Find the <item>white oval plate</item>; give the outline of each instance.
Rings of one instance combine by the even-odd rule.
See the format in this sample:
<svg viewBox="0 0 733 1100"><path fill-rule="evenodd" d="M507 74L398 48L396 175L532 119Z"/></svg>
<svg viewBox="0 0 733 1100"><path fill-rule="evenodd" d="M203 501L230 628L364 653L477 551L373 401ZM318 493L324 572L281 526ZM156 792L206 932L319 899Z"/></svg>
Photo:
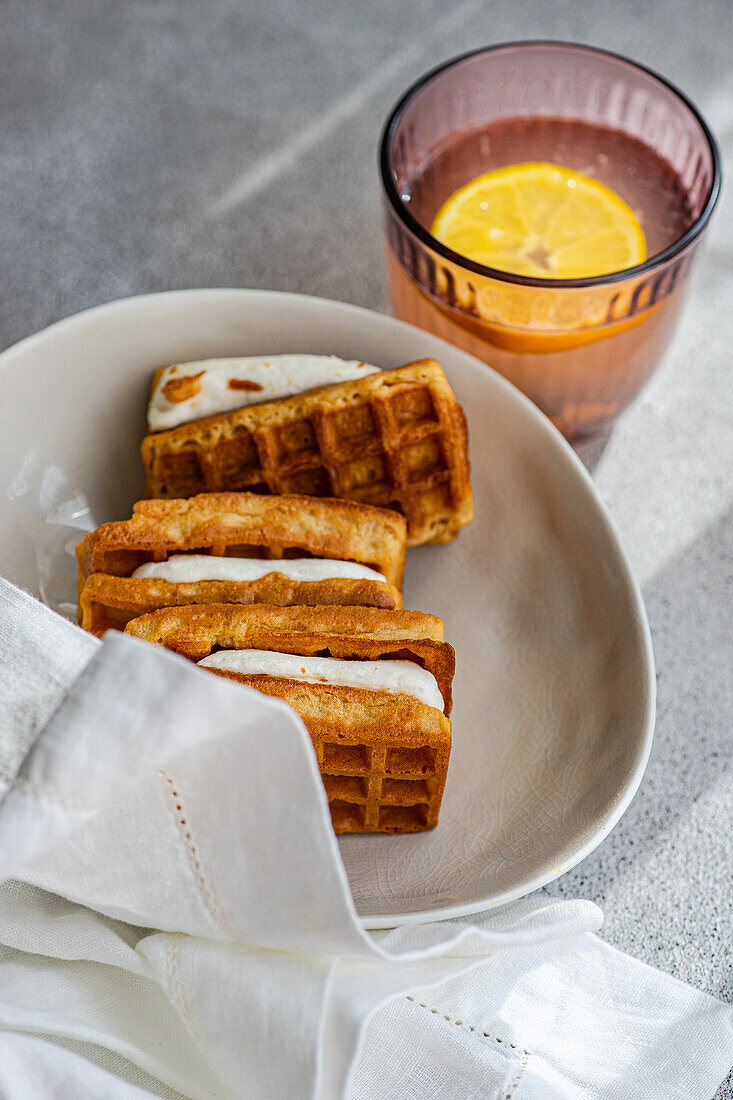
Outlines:
<svg viewBox="0 0 733 1100"><path fill-rule="evenodd" d="M452 757L439 826L433 833L401 837L353 836L341 838L341 851L359 914L371 928L466 914L518 898L552 880L587 856L617 823L640 783L652 742L655 682L649 630L640 594L608 516L583 465L553 427L518 391L475 359L415 328L358 307L303 296L243 290L191 290L126 299L70 317L0 355L0 572L37 595L64 588L74 600L72 559L44 587L43 521L31 511L52 507L60 492L80 491L89 499L96 522L127 517L144 484L139 454L147 390L153 368L179 360L288 352L331 353L390 367L427 356L440 360L468 416L476 519L451 545L413 549L408 555L404 606L438 613L456 650Z"/></svg>

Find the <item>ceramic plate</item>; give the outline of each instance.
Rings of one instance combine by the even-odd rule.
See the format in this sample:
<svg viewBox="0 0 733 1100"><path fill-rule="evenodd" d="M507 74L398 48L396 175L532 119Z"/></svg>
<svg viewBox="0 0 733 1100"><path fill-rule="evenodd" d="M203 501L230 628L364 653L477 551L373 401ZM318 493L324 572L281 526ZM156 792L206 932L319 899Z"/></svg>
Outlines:
<svg viewBox="0 0 733 1100"><path fill-rule="evenodd" d="M387 317L336 302L286 294L235 290L200 290L130 298L69 318L0 355L0 572L57 607L74 600L74 567L67 550L58 548L59 533L68 548L88 502L95 523L127 517L144 484L139 452L150 373L159 365L199 358L291 352L330 353L391 367L426 356L440 360L468 416L476 521L448 546L416 548L408 553L404 606L438 613L456 650L452 756L439 827L430 834L400 837L352 836L341 838L341 851L359 913L369 928L465 914L519 898L561 874L591 852L617 822L638 787L650 749L654 714L654 673L649 631L641 597L609 519L584 468L554 428L514 388L474 359L434 337Z"/></svg>

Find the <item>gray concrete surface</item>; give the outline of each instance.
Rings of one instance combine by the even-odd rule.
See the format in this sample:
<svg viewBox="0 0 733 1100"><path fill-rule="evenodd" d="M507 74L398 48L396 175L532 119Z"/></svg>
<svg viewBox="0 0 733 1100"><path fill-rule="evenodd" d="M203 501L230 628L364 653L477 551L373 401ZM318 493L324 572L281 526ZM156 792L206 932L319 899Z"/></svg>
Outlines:
<svg viewBox="0 0 733 1100"><path fill-rule="evenodd" d="M240 286L295 290L388 310L382 262L375 146L381 122L401 90L421 72L457 52L492 41L538 36L589 42L627 53L676 80L706 112L727 154L733 150L733 22L729 0L670 0L652 5L590 0L580 3L378 0L334 4L321 0L243 3L236 0L4 0L0 12L0 346L5 346L67 314L120 296L187 286ZM733 336L733 203L728 192L717 211L707 253L677 339L657 377L605 442L586 453L643 584L656 646L659 681L659 713L655 748L644 783L629 812L599 851L549 889L554 895L591 897L605 909L605 938L636 956L724 999L732 1000L733 773L730 768L732 713L733 402L730 377ZM733 1077L718 1096L733 1096Z"/></svg>

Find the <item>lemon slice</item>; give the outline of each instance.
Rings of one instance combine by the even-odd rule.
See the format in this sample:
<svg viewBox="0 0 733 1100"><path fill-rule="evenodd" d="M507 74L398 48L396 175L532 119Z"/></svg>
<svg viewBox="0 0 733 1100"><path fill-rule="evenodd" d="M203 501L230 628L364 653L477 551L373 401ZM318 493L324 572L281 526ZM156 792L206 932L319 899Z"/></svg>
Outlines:
<svg viewBox="0 0 733 1100"><path fill-rule="evenodd" d="M431 228L432 235L454 251L480 264L515 274L550 279L586 278L619 271L643 262L646 257L646 241L640 224L632 209L610 188L578 172L548 162L526 162L483 174L453 193L440 208Z"/></svg>

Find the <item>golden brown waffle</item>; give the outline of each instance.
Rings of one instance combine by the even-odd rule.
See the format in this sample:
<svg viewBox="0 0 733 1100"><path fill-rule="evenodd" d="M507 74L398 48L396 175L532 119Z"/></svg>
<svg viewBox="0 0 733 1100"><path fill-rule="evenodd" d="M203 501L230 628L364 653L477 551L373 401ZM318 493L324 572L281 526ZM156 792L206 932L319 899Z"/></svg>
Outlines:
<svg viewBox="0 0 733 1100"><path fill-rule="evenodd" d="M129 622L126 631L147 641L163 645L194 661L199 661L216 649L263 649L309 656L331 656L337 658L374 661L382 659L406 659L415 661L434 675L443 696L446 713L450 713L452 702L451 688L454 671L454 651L443 639L443 623L435 616L415 611L396 611L357 606L279 607L261 604L247 606L215 604L164 608Z"/></svg>
<svg viewBox="0 0 733 1100"><path fill-rule="evenodd" d="M327 793L336 832L415 832L436 826L450 754L451 726L446 715L408 695L339 686L306 683L263 675L246 675L213 669L208 670L284 700L298 712L310 734ZM357 607L235 607L220 605L167 608L128 623L126 632L174 650L193 660L200 660L216 648L238 649L253 648L356 660L411 659L433 672L450 712L453 649L442 641L442 623L437 617L409 611L388 611Z"/></svg>
<svg viewBox="0 0 733 1100"><path fill-rule="evenodd" d="M451 749L451 722L443 713L406 695L341 687L326 689L318 685L262 676L244 676L213 669L208 670L286 701L300 715L311 737L329 802L334 831L339 834L361 832L409 833L432 829L437 825Z"/></svg>
<svg viewBox="0 0 733 1100"><path fill-rule="evenodd" d="M175 429L148 435L143 441L142 454L147 473L146 493L151 497L183 497L207 490L253 489L260 493L295 493L343 498L398 509L407 519L408 545L447 542L473 518L465 418L438 362L425 360L396 369L377 373L354 381L321 388L283 400L260 404L185 424Z"/></svg>
<svg viewBox="0 0 733 1100"><path fill-rule="evenodd" d="M405 551L405 520L392 510L359 505L352 502L293 495L270 497L252 493L206 493L187 499L165 500L145 500L135 503L131 520L108 523L87 534L77 548L81 584L92 571L128 577L138 566L149 561L162 561L174 553L194 551L223 555L279 559L285 557L312 556L357 562L376 568L392 585L401 586Z"/></svg>
<svg viewBox="0 0 733 1100"><path fill-rule="evenodd" d="M388 592L377 592L373 587L387 588L377 581L318 590L301 585L298 591L291 587L293 598L333 603L341 593L348 602L364 602L387 607L400 605L399 591L404 566L405 544L405 519L392 511L344 501L294 496L269 497L248 493L203 494L186 500L137 502L131 520L105 524L86 535L77 548L80 624L95 632L108 626L123 625L131 616L121 619L118 613L126 609L141 614L160 606L163 582L141 581L121 587L96 581L86 600L82 595L90 574L106 574L112 577L130 577L137 567L149 561L162 561L172 554L197 551L219 556L244 556L277 560L285 557L312 556L357 562L377 569L389 582ZM238 583L236 591L221 586L230 582L202 582L219 588L187 588L192 596L202 595L191 602L249 602L264 597L276 603L289 602L287 584L252 582L247 586ZM174 586L182 598L184 585Z"/></svg>
<svg viewBox="0 0 733 1100"><path fill-rule="evenodd" d="M401 593L393 585L370 579L337 578L308 582L295 581L277 572L277 563L273 561L272 572L254 581L233 581L211 580L175 583L157 578L120 577L102 573L93 573L87 579L79 599L79 624L86 630L100 637L108 629L122 630L130 620L165 607L193 604L250 604L259 603L287 606L295 604L312 605L360 605L391 609L402 608Z"/></svg>

